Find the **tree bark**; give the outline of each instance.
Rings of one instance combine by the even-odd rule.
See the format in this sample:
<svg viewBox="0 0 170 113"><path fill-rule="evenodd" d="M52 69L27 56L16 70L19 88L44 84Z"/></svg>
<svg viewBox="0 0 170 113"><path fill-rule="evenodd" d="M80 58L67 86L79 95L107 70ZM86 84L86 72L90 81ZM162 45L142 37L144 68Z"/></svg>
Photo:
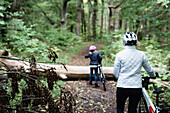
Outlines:
<svg viewBox="0 0 170 113"><path fill-rule="evenodd" d="M92 7L90 0L88 0L88 37L91 37L91 29L90 31L91 23L90 24L91 20L90 22L91 14L91 5Z"/></svg>
<svg viewBox="0 0 170 113"><path fill-rule="evenodd" d="M47 14L40 6L37 5L37 6L44 15L46 19L50 22L51 25L54 25L55 23L51 18L50 20L50 16L49 18Z"/></svg>
<svg viewBox="0 0 170 113"><path fill-rule="evenodd" d="M122 8L118 7L115 12L115 18L116 16L115 21L115 30L121 29L120 28L120 18L119 14L121 9Z"/></svg>
<svg viewBox="0 0 170 113"><path fill-rule="evenodd" d="M96 25L97 11L97 0L94 0L93 11L93 17L92 21L93 27L93 38L96 38L97 35L96 30Z"/></svg>
<svg viewBox="0 0 170 113"><path fill-rule="evenodd" d="M84 9L84 5L82 3L82 11L81 9L82 17L81 19L82 23L81 30L82 28L81 32L86 36L86 25L85 16Z"/></svg>
<svg viewBox="0 0 170 113"><path fill-rule="evenodd" d="M66 28L67 24L67 3L71 0L63 0L62 7L61 20L61 26L62 28Z"/></svg>
<svg viewBox="0 0 170 113"><path fill-rule="evenodd" d="M101 15L102 13L101 17L101 21L100 32L100 38L104 37L103 36L103 20L104 16L103 18L104 8L104 0L102 0L102 8Z"/></svg>
<svg viewBox="0 0 170 113"><path fill-rule="evenodd" d="M109 12L110 10L109 15L109 30L108 28L109 34L114 30L114 27L113 22L114 24L113 20L112 15L113 17L113 6L112 8L113 4L113 0L110 0L109 5Z"/></svg>
<svg viewBox="0 0 170 113"><path fill-rule="evenodd" d="M82 11L81 13L82 7L81 9L82 5L81 7L83 1L82 0L78 0L77 14L77 31L76 32L79 37L80 35L80 31L81 23Z"/></svg>
<svg viewBox="0 0 170 113"><path fill-rule="evenodd" d="M110 6L108 6L110 11L109 20L109 33L110 33L115 29L120 29L120 18L119 13L121 9L120 6L126 1L119 2L121 3L116 3L116 5L113 5L113 0L110 0L109 5Z"/></svg>

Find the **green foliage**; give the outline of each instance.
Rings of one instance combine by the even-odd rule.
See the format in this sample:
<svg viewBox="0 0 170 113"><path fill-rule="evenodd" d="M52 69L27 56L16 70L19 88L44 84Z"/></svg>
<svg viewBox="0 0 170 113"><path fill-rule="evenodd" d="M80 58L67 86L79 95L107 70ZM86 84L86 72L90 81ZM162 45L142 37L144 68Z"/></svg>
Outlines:
<svg viewBox="0 0 170 113"><path fill-rule="evenodd" d="M55 45L63 50L67 50L66 49L71 47L74 46L76 45L74 44L77 44L81 42L80 37L79 37L76 35L70 32L65 31L67 30L57 29L54 28L46 31L45 30L46 38L50 43L51 41L51 44Z"/></svg>
<svg viewBox="0 0 170 113"><path fill-rule="evenodd" d="M169 2L165 0L153 1L146 1L140 0L133 2L135 1L127 0L125 6L124 4L122 8L123 10L121 11L123 20L127 21L128 19L129 23L128 27L130 27L129 31L135 31L139 30L142 34L148 35L152 37L155 35L156 35L157 39L160 37L161 37L165 40L167 38L168 38L170 32L169 32L167 23L169 23L170 21L168 18L169 16L169 6L168 8ZM165 6L167 7L164 7Z"/></svg>
<svg viewBox="0 0 170 113"><path fill-rule="evenodd" d="M113 32L111 36L108 35L108 37L104 37L105 41L107 40L105 39L109 39L107 41L107 45L103 46L102 50L99 51L103 54L105 55L103 55L103 59L102 63L106 66L113 66L115 57L117 53L123 49L124 48L122 42L122 30L117 30Z"/></svg>
<svg viewBox="0 0 170 113"><path fill-rule="evenodd" d="M170 81L168 74L169 74L169 70L168 72L169 66L168 68L169 64L169 60L170 58L169 54L170 54L169 50L169 46L164 46L166 47L162 48L162 44L159 42L158 42L154 39L150 40L152 41L147 40L143 41L141 41L141 47L140 45L139 49L145 51L146 57L147 55L149 62L150 60L150 65L151 63L152 67L161 69L164 70L160 72L160 74L161 80Z"/></svg>
<svg viewBox="0 0 170 113"><path fill-rule="evenodd" d="M49 46L45 43L41 41L37 40L39 39L34 38L36 35L36 31L33 30L32 27L27 27L21 19L13 19L9 22L8 22L7 26L8 30L8 34L5 36L9 37L5 40L9 43L5 43L1 45L4 45L0 47L4 47L6 46L6 47L10 46L10 48L11 48L13 52L19 53L26 54L26 55L35 53L40 52L47 50L47 49ZM0 48L2 49L4 48Z"/></svg>
<svg viewBox="0 0 170 113"><path fill-rule="evenodd" d="M102 61L103 65L108 66L113 66L115 57L117 53L123 49L122 41L121 40L119 41L113 42L110 44L106 46L104 46L100 52L104 54L103 56L103 60Z"/></svg>

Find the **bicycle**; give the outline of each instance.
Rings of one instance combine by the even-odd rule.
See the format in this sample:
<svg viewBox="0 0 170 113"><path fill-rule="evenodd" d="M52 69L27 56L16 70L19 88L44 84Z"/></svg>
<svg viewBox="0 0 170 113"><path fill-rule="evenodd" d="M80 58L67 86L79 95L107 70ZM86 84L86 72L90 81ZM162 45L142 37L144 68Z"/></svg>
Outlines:
<svg viewBox="0 0 170 113"><path fill-rule="evenodd" d="M146 90L148 89L149 81L151 79L157 79L155 78L160 76L156 72L156 77L152 77L150 77L146 76L142 77L142 87L143 85L142 92L142 96L140 101L138 105L137 112L138 113L169 113L170 111L170 107L166 106L160 106L159 103L159 94L163 93L164 92L163 90L159 90L153 83L154 89L153 93L157 94L156 95L156 107L151 100L151 99L148 94Z"/></svg>
<svg viewBox="0 0 170 113"><path fill-rule="evenodd" d="M106 90L106 75L103 73L102 66L101 64L98 65L99 73L99 77L100 81L103 85L103 88L105 92Z"/></svg>

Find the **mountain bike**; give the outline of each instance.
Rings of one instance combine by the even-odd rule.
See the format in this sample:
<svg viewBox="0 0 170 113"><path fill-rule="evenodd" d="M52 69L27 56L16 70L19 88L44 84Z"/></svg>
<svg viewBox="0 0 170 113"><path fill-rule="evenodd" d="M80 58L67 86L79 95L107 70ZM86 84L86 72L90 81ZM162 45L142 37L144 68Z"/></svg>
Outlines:
<svg viewBox="0 0 170 113"><path fill-rule="evenodd" d="M106 76L103 71L102 69L102 65L100 64L98 65L99 73L99 78L100 82L104 85L103 86L104 91L106 91Z"/></svg>
<svg viewBox="0 0 170 113"><path fill-rule="evenodd" d="M156 107L151 100L151 99L148 94L146 90L148 89L149 81L151 79L156 79L154 78L159 77L158 73L156 73L156 77L150 77L146 76L142 77L142 87L143 85L142 92L142 96L140 101L138 105L137 112L138 113L170 113L170 107L168 106L160 106L159 103L159 94L163 93L165 91L158 89L153 83L154 89L153 93L157 94L156 95Z"/></svg>

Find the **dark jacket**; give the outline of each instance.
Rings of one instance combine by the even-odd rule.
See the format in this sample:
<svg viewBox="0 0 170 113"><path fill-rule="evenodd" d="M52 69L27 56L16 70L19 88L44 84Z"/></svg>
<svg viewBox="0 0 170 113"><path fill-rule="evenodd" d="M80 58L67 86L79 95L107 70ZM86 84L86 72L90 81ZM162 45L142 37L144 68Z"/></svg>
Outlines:
<svg viewBox="0 0 170 113"><path fill-rule="evenodd" d="M95 51L96 52L92 52L92 54L89 54L85 55L85 58L90 58L90 65L96 65L101 64L102 58L101 54L100 53Z"/></svg>

